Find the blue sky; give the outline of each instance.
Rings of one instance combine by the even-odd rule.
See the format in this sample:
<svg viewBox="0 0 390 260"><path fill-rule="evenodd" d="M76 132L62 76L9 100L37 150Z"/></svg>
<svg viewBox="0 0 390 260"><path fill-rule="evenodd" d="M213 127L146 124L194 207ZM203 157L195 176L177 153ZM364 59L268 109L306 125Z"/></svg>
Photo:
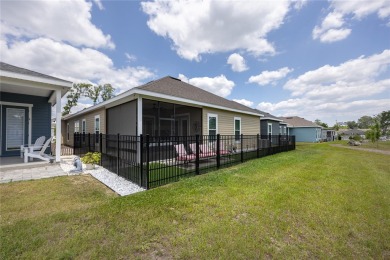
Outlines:
<svg viewBox="0 0 390 260"><path fill-rule="evenodd" d="M355 120L364 115L374 115L390 108L390 1L383 0L361 1L286 1L121 1L96 1L1 1L1 20L0 43L2 61L77 82L90 82L94 84L111 83L119 93L154 79L170 75L229 99L281 116L297 115L310 120L319 119L332 125L337 121ZM73 112L92 105L87 99L82 99Z"/></svg>

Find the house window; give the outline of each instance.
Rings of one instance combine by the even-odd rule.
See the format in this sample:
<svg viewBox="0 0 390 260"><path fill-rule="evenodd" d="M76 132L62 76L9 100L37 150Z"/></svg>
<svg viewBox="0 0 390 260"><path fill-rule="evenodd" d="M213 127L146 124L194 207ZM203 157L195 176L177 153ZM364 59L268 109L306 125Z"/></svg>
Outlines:
<svg viewBox="0 0 390 260"><path fill-rule="evenodd" d="M85 134L86 132L86 119L83 119L82 122L82 134Z"/></svg>
<svg viewBox="0 0 390 260"><path fill-rule="evenodd" d="M279 125L279 133L282 134L283 134L282 130L283 130L281 125L280 127Z"/></svg>
<svg viewBox="0 0 390 260"><path fill-rule="evenodd" d="M79 121L75 121L74 126L74 133L79 133L80 131Z"/></svg>
<svg viewBox="0 0 390 260"><path fill-rule="evenodd" d="M69 124L68 122L67 124L66 132L67 134L67 141L69 141L70 137Z"/></svg>
<svg viewBox="0 0 390 260"><path fill-rule="evenodd" d="M268 135L272 135L272 123L268 123Z"/></svg>
<svg viewBox="0 0 390 260"><path fill-rule="evenodd" d="M82 131L82 137L84 143L85 141L86 127L86 119L82 119L82 128L81 133Z"/></svg>
<svg viewBox="0 0 390 260"><path fill-rule="evenodd" d="M234 117L234 131L235 139L236 141L240 141L241 129L241 118L239 117Z"/></svg>
<svg viewBox="0 0 390 260"><path fill-rule="evenodd" d="M283 127L284 131L283 132L285 136L287 134L286 127L286 126Z"/></svg>
<svg viewBox="0 0 390 260"><path fill-rule="evenodd" d="M96 143L100 142L99 141L100 127L100 115L96 115L95 118L95 129L96 139Z"/></svg>
<svg viewBox="0 0 390 260"><path fill-rule="evenodd" d="M215 114L208 114L208 132L209 136L216 136L218 132L218 116Z"/></svg>

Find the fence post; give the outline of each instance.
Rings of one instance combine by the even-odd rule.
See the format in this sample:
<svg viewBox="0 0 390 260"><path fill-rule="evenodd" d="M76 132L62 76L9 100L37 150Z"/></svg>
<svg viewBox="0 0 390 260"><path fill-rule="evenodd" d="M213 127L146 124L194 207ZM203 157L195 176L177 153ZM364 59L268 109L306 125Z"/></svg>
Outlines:
<svg viewBox="0 0 390 260"><path fill-rule="evenodd" d="M200 172L199 169L200 171L199 166L199 141L200 141L199 139L199 135L196 135L196 162L195 160L196 164L196 173L198 176Z"/></svg>
<svg viewBox="0 0 390 260"><path fill-rule="evenodd" d="M257 134L257 158L260 158L260 134Z"/></svg>
<svg viewBox="0 0 390 260"><path fill-rule="evenodd" d="M99 150L100 154L100 166L102 166L102 133L100 133L99 136L99 149L100 151Z"/></svg>
<svg viewBox="0 0 390 260"><path fill-rule="evenodd" d="M149 189L149 158L150 160L149 155L149 145L150 143L149 136L147 133L146 138L146 176L145 174L146 189Z"/></svg>
<svg viewBox="0 0 390 260"><path fill-rule="evenodd" d="M221 168L220 167L220 134L217 134L217 138L216 140L217 144L216 145L217 155L216 160L217 158L217 169Z"/></svg>
<svg viewBox="0 0 390 260"><path fill-rule="evenodd" d="M140 171L141 181L141 185L142 187L144 182L143 163L143 136L141 133L140 138L140 151L139 149L140 157ZM143 186L146 188L146 185Z"/></svg>
<svg viewBox="0 0 390 260"><path fill-rule="evenodd" d="M120 154L120 150L119 148L120 144L119 137L120 139L120 135L118 132L117 137L117 175L119 175L119 168Z"/></svg>
<svg viewBox="0 0 390 260"><path fill-rule="evenodd" d="M241 149L241 162L244 162L244 158L243 145L243 134L241 134L241 143L240 141Z"/></svg>

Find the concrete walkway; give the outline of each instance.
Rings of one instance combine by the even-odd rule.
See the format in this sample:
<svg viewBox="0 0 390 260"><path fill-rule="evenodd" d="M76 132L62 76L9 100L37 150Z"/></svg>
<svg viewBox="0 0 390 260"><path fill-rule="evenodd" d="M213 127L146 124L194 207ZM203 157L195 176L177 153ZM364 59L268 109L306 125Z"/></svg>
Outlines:
<svg viewBox="0 0 390 260"><path fill-rule="evenodd" d="M44 166L40 166L31 168L17 168L1 169L0 174L0 183L5 183L17 181L21 181L38 179L70 175L63 171L59 164L45 164Z"/></svg>

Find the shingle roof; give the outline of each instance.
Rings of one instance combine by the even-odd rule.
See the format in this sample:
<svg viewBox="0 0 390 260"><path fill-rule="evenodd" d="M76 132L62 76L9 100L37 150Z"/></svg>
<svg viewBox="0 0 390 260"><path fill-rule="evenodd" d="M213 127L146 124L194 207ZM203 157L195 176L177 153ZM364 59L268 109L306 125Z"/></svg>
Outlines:
<svg viewBox="0 0 390 260"><path fill-rule="evenodd" d="M282 119L271 114L267 112L256 109L258 112L264 115L262 118L268 118L279 121L282 121Z"/></svg>
<svg viewBox="0 0 390 260"><path fill-rule="evenodd" d="M54 77L44 74L33 71L19 67L15 66L2 62L0 62L0 70L16 73L30 76L37 77L54 80L60 81L68 83L73 83L59 78Z"/></svg>
<svg viewBox="0 0 390 260"><path fill-rule="evenodd" d="M296 116L292 116L290 117L280 117L282 120L286 122L290 125L294 127L322 127L310 121L300 117Z"/></svg>
<svg viewBox="0 0 390 260"><path fill-rule="evenodd" d="M214 94L192 85L184 82L178 79L169 76L150 82L142 86L134 88L153 92L167 95L191 100L210 104L243 111L259 114L259 111L248 107L233 101L226 99Z"/></svg>

